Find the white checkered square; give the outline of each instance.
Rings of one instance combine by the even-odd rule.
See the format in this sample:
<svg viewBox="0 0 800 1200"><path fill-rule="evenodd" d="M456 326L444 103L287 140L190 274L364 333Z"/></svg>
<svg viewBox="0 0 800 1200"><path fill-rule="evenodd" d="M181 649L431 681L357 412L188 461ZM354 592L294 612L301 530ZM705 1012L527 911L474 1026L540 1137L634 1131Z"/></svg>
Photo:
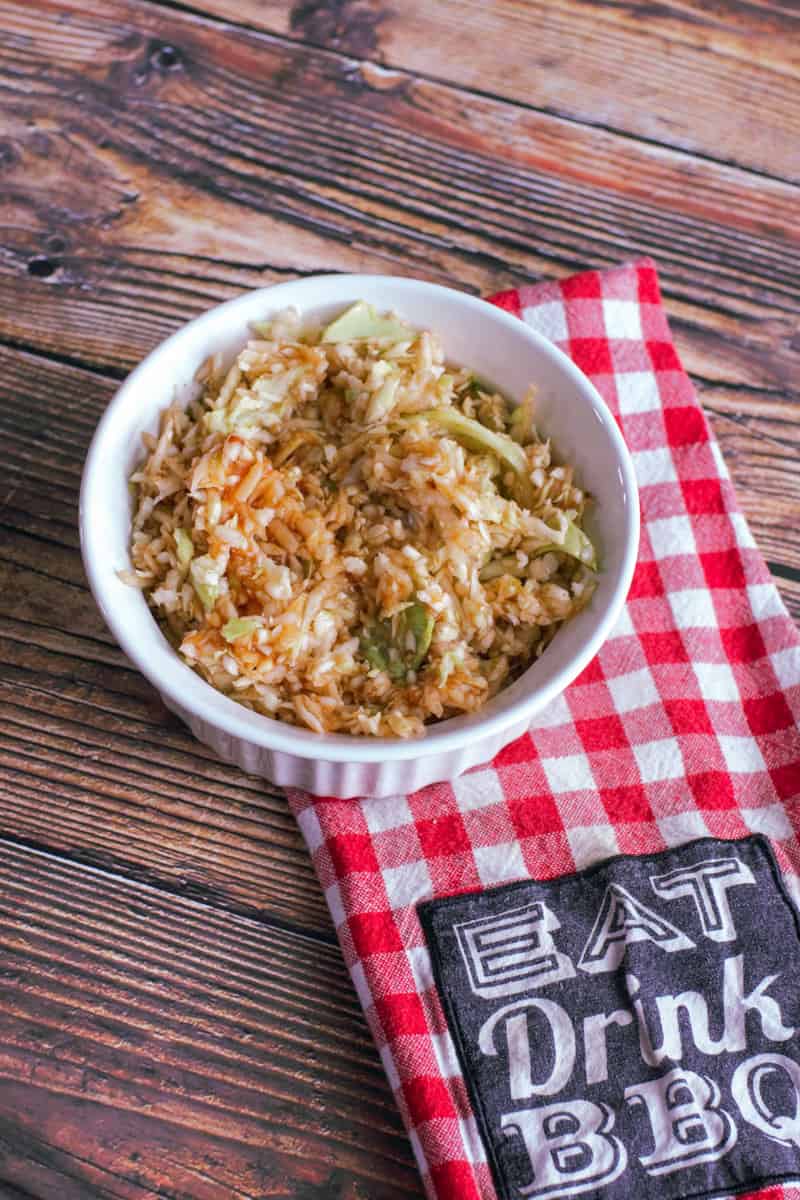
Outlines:
<svg viewBox="0 0 800 1200"><path fill-rule="evenodd" d="M722 479L729 479L730 477L727 466L718 443L715 438L712 438L709 445L716 469Z"/></svg>
<svg viewBox="0 0 800 1200"><path fill-rule="evenodd" d="M438 1034L433 1032L429 1035L440 1071L445 1078L460 1078L461 1070L457 1057L454 1044L448 1031Z"/></svg>
<svg viewBox="0 0 800 1200"><path fill-rule="evenodd" d="M615 708L619 714L624 714L659 702L659 695L649 668L642 668L636 671L612 678L607 678L607 685L612 696Z"/></svg>
<svg viewBox="0 0 800 1200"><path fill-rule="evenodd" d="M511 842L495 845L474 847L473 852L477 868L482 884L489 886L525 877L527 872L519 842Z"/></svg>
<svg viewBox="0 0 800 1200"><path fill-rule="evenodd" d="M692 588L679 591L669 592L668 599L678 629L701 628L716 628L718 624L712 597L708 590L700 588Z"/></svg>
<svg viewBox="0 0 800 1200"><path fill-rule="evenodd" d="M733 527L738 545L743 548L750 549L756 549L756 544L744 515L739 512L729 512L728 517Z"/></svg>
<svg viewBox="0 0 800 1200"><path fill-rule="evenodd" d="M424 859L418 859L417 861L390 868L384 866L382 873L390 906L395 909L414 904L431 896L433 889L427 865Z"/></svg>
<svg viewBox="0 0 800 1200"><path fill-rule="evenodd" d="M642 329L639 305L634 301L615 299L604 299L602 302L605 327L608 337L612 339L642 339Z"/></svg>
<svg viewBox="0 0 800 1200"><path fill-rule="evenodd" d="M542 758L541 763L552 791L557 794L582 790L594 790L596 785L591 770L588 757L584 754L562 756L558 758Z"/></svg>
<svg viewBox="0 0 800 1200"><path fill-rule="evenodd" d="M781 687L787 689L800 685L800 646L793 646L770 655L770 662Z"/></svg>
<svg viewBox="0 0 800 1200"><path fill-rule="evenodd" d="M315 809L310 806L297 813L296 819L309 849L312 854L321 846L325 839Z"/></svg>
<svg viewBox="0 0 800 1200"><path fill-rule="evenodd" d="M629 609L627 604L622 610L614 626L610 635L610 639L635 636L636 631L633 625Z"/></svg>
<svg viewBox="0 0 800 1200"><path fill-rule="evenodd" d="M453 781L452 786L459 809L463 812L476 810L504 802L504 795L498 775L495 770L484 770L459 777Z"/></svg>
<svg viewBox="0 0 800 1200"><path fill-rule="evenodd" d="M366 800L363 806L364 817L369 831L373 834L413 824L413 817L406 797L400 795Z"/></svg>
<svg viewBox="0 0 800 1200"><path fill-rule="evenodd" d="M393 1091L399 1089L401 1085L401 1080L397 1070L393 1055L388 1045L385 1045L379 1048L379 1052L381 1059L389 1084Z"/></svg>
<svg viewBox="0 0 800 1200"><path fill-rule="evenodd" d="M483 1142L479 1134L476 1120L472 1115L466 1118L460 1117L458 1123L462 1139L466 1148L469 1161L474 1164L483 1163L487 1161Z"/></svg>
<svg viewBox="0 0 800 1200"><path fill-rule="evenodd" d="M760 621L773 617L780 617L785 616L785 609L774 583L770 582L748 586L746 590L756 620Z"/></svg>
<svg viewBox="0 0 800 1200"><path fill-rule="evenodd" d="M739 692L732 669L727 663L706 663L697 661L693 663L693 668L699 684L702 697L707 701L730 702L739 700Z"/></svg>
<svg viewBox="0 0 800 1200"><path fill-rule="evenodd" d="M665 738L639 745L633 747L643 784L663 780L680 778L685 772L684 765L678 742L675 738Z"/></svg>
<svg viewBox="0 0 800 1200"><path fill-rule="evenodd" d="M522 319L533 328L550 340L558 342L567 340L569 336L566 314L564 304L560 301L551 301L531 308L522 308Z"/></svg>
<svg viewBox="0 0 800 1200"><path fill-rule="evenodd" d="M566 725L571 725L573 718L566 700L563 694L556 697L534 717L534 728L555 728Z"/></svg>
<svg viewBox="0 0 800 1200"><path fill-rule="evenodd" d="M793 838L793 830L786 812L780 804L776 804L755 808L741 808L741 817L751 831L778 840L785 840Z"/></svg>
<svg viewBox="0 0 800 1200"><path fill-rule="evenodd" d="M346 919L346 914L341 894L338 883L334 882L324 892L326 902L328 906L335 928L338 929L343 925Z"/></svg>
<svg viewBox="0 0 800 1200"><path fill-rule="evenodd" d="M764 771L766 767L763 757L754 738L750 737L740 737L729 735L719 735L718 739L728 770L732 773L746 774Z"/></svg>
<svg viewBox="0 0 800 1200"><path fill-rule="evenodd" d="M661 447L653 449L641 450L631 453L637 478L641 487L658 484L677 482L674 460L669 447Z"/></svg>
<svg viewBox="0 0 800 1200"><path fill-rule="evenodd" d="M571 850L578 871L595 863L614 856L619 853L619 847L614 828L609 824L574 827L566 831Z"/></svg>
<svg viewBox="0 0 800 1200"><path fill-rule="evenodd" d="M625 373L618 373L615 378L620 414L625 415L653 411L661 408L661 399L655 375L648 371L634 371Z"/></svg>
<svg viewBox="0 0 800 1200"><path fill-rule="evenodd" d="M688 516L675 516L649 522L647 527L653 551L654 558L660 559L672 556L694 554L696 547L691 521Z"/></svg>
<svg viewBox="0 0 800 1200"><path fill-rule="evenodd" d="M410 969L414 978L417 991L421 993L428 991L432 988L434 983L431 960L427 948L423 946L411 946L406 948L406 955Z"/></svg>
<svg viewBox="0 0 800 1200"><path fill-rule="evenodd" d="M657 822L661 834L668 847L680 845L696 838L708 836L709 829L701 813L695 809L684 812L661 817Z"/></svg>
<svg viewBox="0 0 800 1200"><path fill-rule="evenodd" d="M372 996L369 988L361 961L356 960L350 968L350 972L353 983L360 1002L365 1011L372 1003Z"/></svg>
<svg viewBox="0 0 800 1200"><path fill-rule="evenodd" d="M429 1168L425 1152L421 1142L419 1136L413 1127L408 1127L408 1133L409 1141L416 1161L418 1170L424 1179L429 1177Z"/></svg>

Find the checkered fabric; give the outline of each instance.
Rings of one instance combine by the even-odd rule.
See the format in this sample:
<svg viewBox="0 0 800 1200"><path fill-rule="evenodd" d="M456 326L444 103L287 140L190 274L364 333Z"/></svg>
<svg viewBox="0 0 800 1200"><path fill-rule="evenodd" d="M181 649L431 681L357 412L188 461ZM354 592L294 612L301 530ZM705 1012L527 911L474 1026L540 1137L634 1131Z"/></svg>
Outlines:
<svg viewBox="0 0 800 1200"><path fill-rule="evenodd" d="M341 946L410 1136L428 1194L436 1200L492 1200L496 1195L452 1042L433 983L430 960L415 907L422 900L524 878L549 879L615 854L654 852L703 835L735 839L756 830L769 838L795 898L800 870L800 640L740 513L724 462L675 350L660 299L656 270L649 260L500 294L491 299L560 346L590 377L615 415L633 457L640 489L643 522L639 560L626 608L612 635L580 677L535 720L534 727L484 767L412 795L362 801L289 797L333 915ZM772 1188L769 1197L800 1195L800 1188Z"/></svg>

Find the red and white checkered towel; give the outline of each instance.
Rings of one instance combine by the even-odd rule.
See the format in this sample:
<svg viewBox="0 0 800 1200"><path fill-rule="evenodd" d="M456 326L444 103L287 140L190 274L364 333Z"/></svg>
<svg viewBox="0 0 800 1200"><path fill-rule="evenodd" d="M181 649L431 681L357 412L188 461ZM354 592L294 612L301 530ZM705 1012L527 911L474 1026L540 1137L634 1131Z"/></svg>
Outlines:
<svg viewBox="0 0 800 1200"><path fill-rule="evenodd" d="M536 718L533 728L484 767L412 795L362 801L289 797L328 901L345 957L409 1133L429 1195L437 1200L485 1200L497 1195L433 979L429 955L415 908L419 901L520 879L549 879L619 853L651 853L705 835L728 839L759 831L769 838L794 896L800 869L800 641L740 512L724 462L673 346L652 262L640 263L503 293L491 299L561 346L593 381L618 420L638 473L643 520L639 562L623 617L600 652L569 689Z"/></svg>

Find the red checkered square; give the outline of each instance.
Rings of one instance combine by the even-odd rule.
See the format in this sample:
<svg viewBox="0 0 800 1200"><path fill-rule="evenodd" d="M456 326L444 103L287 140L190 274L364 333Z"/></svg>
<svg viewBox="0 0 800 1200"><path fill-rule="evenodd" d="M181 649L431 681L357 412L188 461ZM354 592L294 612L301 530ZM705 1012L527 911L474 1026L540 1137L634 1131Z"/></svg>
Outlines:
<svg viewBox="0 0 800 1200"><path fill-rule="evenodd" d="M562 296L565 301L587 300L588 299L601 300L603 295L603 287L602 278L598 272L588 271L568 278L560 282L560 288ZM566 308L569 312L569 303Z"/></svg>
<svg viewBox="0 0 800 1200"><path fill-rule="evenodd" d="M448 1087L439 1076L417 1076L412 1082L403 1086L403 1094L409 1113L414 1124L418 1125L436 1118L445 1118L454 1115L455 1107Z"/></svg>
<svg viewBox="0 0 800 1200"><path fill-rule="evenodd" d="M414 993L396 993L375 1001L376 1012L385 1036L390 1040L402 1036L425 1034L428 1032L428 1024L422 1002L418 994Z"/></svg>
<svg viewBox="0 0 800 1200"><path fill-rule="evenodd" d="M509 312L516 317L521 317L522 313L522 305L519 291L515 289L495 294L492 301L496 306Z"/></svg>
<svg viewBox="0 0 800 1200"><path fill-rule="evenodd" d="M428 860L428 867L434 895L450 894L477 889L486 882L481 876L471 846L468 850L448 856L435 857Z"/></svg>
<svg viewBox="0 0 800 1200"><path fill-rule="evenodd" d="M720 629L720 638L726 654L731 663L752 663L764 657L767 651L758 624L752 623L730 628Z"/></svg>
<svg viewBox="0 0 800 1200"><path fill-rule="evenodd" d="M647 792L644 786L638 782L632 785L605 789L601 790L601 796L604 807L610 819L614 822L637 823L653 821L653 812L647 797Z"/></svg>
<svg viewBox="0 0 800 1200"><path fill-rule="evenodd" d="M796 799L800 791L800 753L795 760L782 766L771 768L769 772L771 782L777 797L784 801Z"/></svg>
<svg viewBox="0 0 800 1200"><path fill-rule="evenodd" d="M659 307L660 313L661 298L657 272L654 265L650 263L643 263L636 266L637 296L642 305L654 305Z"/></svg>
<svg viewBox="0 0 800 1200"><path fill-rule="evenodd" d="M402 949L403 945L392 913L388 911L355 913L348 920L350 935L355 949L360 958L364 959L373 954L380 954Z"/></svg>
<svg viewBox="0 0 800 1200"><path fill-rule="evenodd" d="M642 634L640 638L646 659L651 666L666 663L680 663L688 661L688 655L680 632L676 630L665 630L661 633L651 632Z"/></svg>
<svg viewBox="0 0 800 1200"><path fill-rule="evenodd" d="M603 680L603 673L601 665L598 659L594 657L576 678L573 685L579 688L589 684L593 684Z"/></svg>
<svg viewBox="0 0 800 1200"><path fill-rule="evenodd" d="M373 843L368 833L362 834L347 834L333 835L327 839L326 844L336 875L340 878L355 872L377 872L378 863Z"/></svg>
<svg viewBox="0 0 800 1200"><path fill-rule="evenodd" d="M739 511L722 459L673 346L652 262L501 293L495 302L562 346L588 372L619 421L638 475L643 523L639 560L625 614L600 652L568 690L534 718L531 730L501 751L494 761L452 784L441 784L410 796L363 802L290 796L328 900L351 972L393 1086L432 1200L496 1200L495 1188L433 980L426 942L414 908L419 899L479 889L522 877L549 879L616 853L642 854L703 836L730 838L758 831L771 839L786 874L800 875L800 733L800 642ZM788 1189L770 1189L759 1200L784 1200Z"/></svg>
<svg viewBox="0 0 800 1200"><path fill-rule="evenodd" d="M647 597L664 596L664 587L657 561L640 561L637 565L629 594L629 601Z"/></svg>
<svg viewBox="0 0 800 1200"><path fill-rule="evenodd" d="M461 1200L480 1200L491 1193L480 1188L469 1164L462 1161L443 1162L431 1167L429 1174L433 1196L446 1197Z"/></svg>
<svg viewBox="0 0 800 1200"><path fill-rule="evenodd" d="M793 715L783 694L777 692L770 695L755 697L744 701L743 705L749 725L755 735L766 734L793 727L795 723Z"/></svg>
<svg viewBox="0 0 800 1200"><path fill-rule="evenodd" d="M544 833L556 831L563 828L563 823L557 806L552 796L548 793L528 796L523 800L509 800L509 808L516 835L520 838L532 837Z"/></svg>
<svg viewBox="0 0 800 1200"><path fill-rule="evenodd" d="M571 337L569 343L569 352L572 359L586 374L595 375L611 375L613 371L613 365L608 341L602 337Z"/></svg>
<svg viewBox="0 0 800 1200"><path fill-rule="evenodd" d="M450 814L416 822L416 828L422 850L427 859L470 851L470 842L460 814Z"/></svg>
<svg viewBox="0 0 800 1200"><path fill-rule="evenodd" d="M706 734L713 735L713 729L706 704L702 699L683 699L665 701L664 706L676 734Z"/></svg>
<svg viewBox="0 0 800 1200"><path fill-rule="evenodd" d="M628 745L628 739L622 722L617 715L603 717L594 717L575 720L576 729L584 747L587 752L624 748Z"/></svg>
<svg viewBox="0 0 800 1200"><path fill-rule="evenodd" d="M682 488L685 504L689 513L699 515L710 513L723 513L727 510L727 506L724 495L722 481L718 479L700 478L702 479L684 480Z"/></svg>
<svg viewBox="0 0 800 1200"><path fill-rule="evenodd" d="M682 369L678 355L671 341L660 341L653 340L646 342L653 370L657 373L673 372L680 372Z"/></svg>
<svg viewBox="0 0 800 1200"><path fill-rule="evenodd" d="M671 447L680 447L706 441L709 435L708 427L702 412L696 405L679 408L671 407L665 408L664 419L668 441Z"/></svg>
<svg viewBox="0 0 800 1200"><path fill-rule="evenodd" d="M746 582L741 552L736 548L715 552L706 552L701 555L701 563L709 588L743 588Z"/></svg>
<svg viewBox="0 0 800 1200"><path fill-rule="evenodd" d="M707 809L732 808L735 804L735 795L730 777L725 771L706 771L688 776L689 785L699 808Z"/></svg>
<svg viewBox="0 0 800 1200"><path fill-rule="evenodd" d="M494 760L494 766L499 770L504 767L520 763L526 763L530 760L532 752L530 736L526 733L502 748Z"/></svg>

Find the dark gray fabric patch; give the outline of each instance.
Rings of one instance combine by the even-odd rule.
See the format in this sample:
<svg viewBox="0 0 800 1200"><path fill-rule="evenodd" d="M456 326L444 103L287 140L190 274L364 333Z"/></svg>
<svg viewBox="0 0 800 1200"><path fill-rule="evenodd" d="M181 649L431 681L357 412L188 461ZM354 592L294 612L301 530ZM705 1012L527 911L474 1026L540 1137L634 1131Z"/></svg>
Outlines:
<svg viewBox="0 0 800 1200"><path fill-rule="evenodd" d="M616 858L579 873L544 882L527 881L423 903L418 910L431 954L436 981L500 1196L507 1200L580 1196L598 1200L677 1200L731 1193L800 1178L800 925L767 840L756 835L736 841L702 839L659 854Z"/></svg>

